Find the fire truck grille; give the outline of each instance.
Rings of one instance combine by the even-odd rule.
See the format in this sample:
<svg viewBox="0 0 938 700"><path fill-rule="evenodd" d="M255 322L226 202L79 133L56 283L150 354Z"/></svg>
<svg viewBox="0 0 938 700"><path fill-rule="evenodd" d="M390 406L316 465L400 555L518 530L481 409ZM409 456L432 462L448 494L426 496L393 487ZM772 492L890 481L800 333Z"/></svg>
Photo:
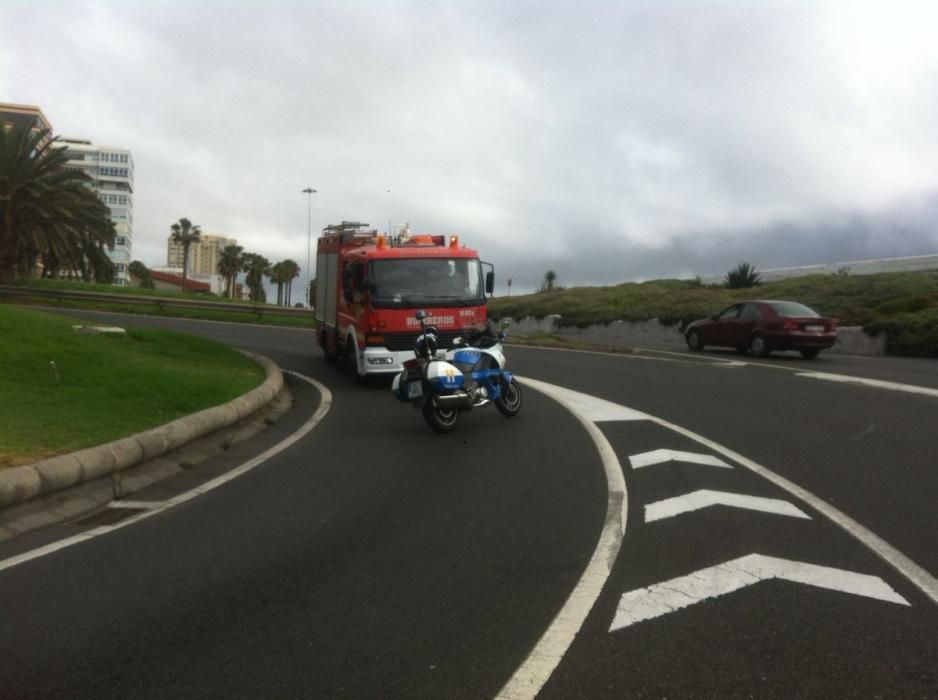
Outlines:
<svg viewBox="0 0 938 700"><path fill-rule="evenodd" d="M411 333L385 333L385 347L390 351L402 351L413 350L416 340L421 335L417 332ZM442 331L437 334L438 347L442 349L448 349L453 347L453 340L458 337L467 335L467 331Z"/></svg>

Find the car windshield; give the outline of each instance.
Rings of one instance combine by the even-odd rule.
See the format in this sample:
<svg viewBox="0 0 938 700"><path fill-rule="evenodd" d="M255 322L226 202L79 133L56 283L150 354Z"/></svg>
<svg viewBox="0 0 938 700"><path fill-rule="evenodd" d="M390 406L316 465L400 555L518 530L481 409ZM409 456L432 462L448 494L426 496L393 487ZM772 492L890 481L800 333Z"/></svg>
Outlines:
<svg viewBox="0 0 938 700"><path fill-rule="evenodd" d="M819 317L819 314L810 308L802 304L794 302L773 302L769 304L779 316L786 317Z"/></svg>
<svg viewBox="0 0 938 700"><path fill-rule="evenodd" d="M369 279L372 284L372 299L375 306L413 307L430 304L457 306L479 305L484 302L480 263L477 259L459 258L417 258L372 261L369 268Z"/></svg>

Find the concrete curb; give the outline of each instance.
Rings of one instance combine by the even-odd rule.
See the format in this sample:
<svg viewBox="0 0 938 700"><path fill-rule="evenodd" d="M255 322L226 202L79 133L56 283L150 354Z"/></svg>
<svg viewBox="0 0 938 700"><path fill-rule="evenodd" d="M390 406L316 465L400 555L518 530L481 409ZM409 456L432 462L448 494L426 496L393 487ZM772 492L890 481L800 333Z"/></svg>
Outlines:
<svg viewBox="0 0 938 700"><path fill-rule="evenodd" d="M27 465L0 470L0 509L25 502L41 496L106 476L161 455L216 430L235 424L270 403L283 388L283 377L279 367L266 357L242 352L263 367L266 373L266 380L253 390L225 404L200 411L155 428L102 445L46 459Z"/></svg>

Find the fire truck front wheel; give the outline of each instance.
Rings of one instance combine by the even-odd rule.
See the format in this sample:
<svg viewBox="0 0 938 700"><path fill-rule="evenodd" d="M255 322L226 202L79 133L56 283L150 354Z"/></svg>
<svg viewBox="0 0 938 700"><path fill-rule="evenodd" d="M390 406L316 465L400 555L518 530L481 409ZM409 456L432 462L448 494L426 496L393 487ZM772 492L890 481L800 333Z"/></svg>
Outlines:
<svg viewBox="0 0 938 700"><path fill-rule="evenodd" d="M358 365L357 348L354 340L350 337L347 341L344 356L345 365L349 373L357 380L363 377L359 374Z"/></svg>

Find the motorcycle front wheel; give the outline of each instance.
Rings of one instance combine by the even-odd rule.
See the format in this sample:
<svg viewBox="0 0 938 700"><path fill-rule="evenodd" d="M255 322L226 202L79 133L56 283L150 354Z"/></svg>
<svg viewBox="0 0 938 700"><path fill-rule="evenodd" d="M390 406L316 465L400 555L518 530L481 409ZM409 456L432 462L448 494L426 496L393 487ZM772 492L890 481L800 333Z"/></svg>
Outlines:
<svg viewBox="0 0 938 700"><path fill-rule="evenodd" d="M442 433L446 433L452 431L455 427L458 421L459 413L458 409L453 408L447 409L437 407L429 396L423 406L422 412L427 423L435 432Z"/></svg>
<svg viewBox="0 0 938 700"><path fill-rule="evenodd" d="M496 407L501 413L507 417L511 417L517 414L520 410L523 398L520 385L512 378L511 382L502 385L500 395L494 402Z"/></svg>

